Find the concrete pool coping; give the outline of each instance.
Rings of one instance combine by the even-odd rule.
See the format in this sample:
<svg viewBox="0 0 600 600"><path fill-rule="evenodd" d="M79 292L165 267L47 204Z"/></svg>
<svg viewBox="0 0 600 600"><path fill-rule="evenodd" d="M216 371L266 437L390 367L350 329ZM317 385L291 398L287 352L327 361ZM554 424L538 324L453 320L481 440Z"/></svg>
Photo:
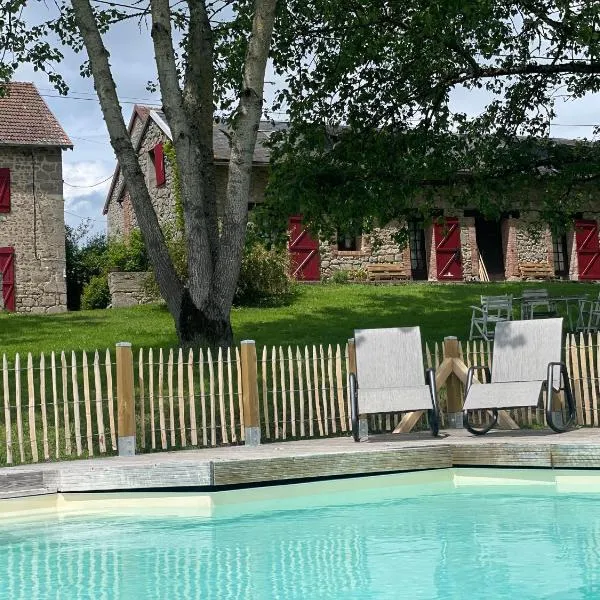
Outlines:
<svg viewBox="0 0 600 600"><path fill-rule="evenodd" d="M325 478L385 474L413 471L432 471L457 467L500 467L516 469L600 469L600 432L593 429L579 429L558 435L545 430L498 431L477 438L462 430L445 430L439 438L432 438L428 432L399 435L372 436L368 442L358 444L345 437L272 443L253 448L242 446L179 451L139 455L132 457L111 457L0 468L0 499L6 500L48 496L54 497L85 493L142 491L155 494L166 491L171 496L185 492L212 492L230 487L259 486L278 483L297 482ZM585 476L592 479L595 488L596 477L590 472ZM7 509L7 502L1 502L0 513Z"/></svg>

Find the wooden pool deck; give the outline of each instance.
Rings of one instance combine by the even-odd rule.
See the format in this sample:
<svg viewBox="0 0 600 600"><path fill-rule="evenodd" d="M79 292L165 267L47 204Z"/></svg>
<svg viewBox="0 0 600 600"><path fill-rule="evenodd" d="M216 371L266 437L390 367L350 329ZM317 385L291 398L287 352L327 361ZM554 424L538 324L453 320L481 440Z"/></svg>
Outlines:
<svg viewBox="0 0 600 600"><path fill-rule="evenodd" d="M600 468L600 429L579 429L563 434L557 434L544 430L499 431L475 438L463 430L444 430L436 440L427 433L373 436L367 442L356 444L348 437L308 440L266 444L255 448L242 446L146 454L128 458L111 457L0 468L0 499L59 493L138 490L200 490L219 489L223 486L264 484L282 481L447 468L457 466L569 469Z"/></svg>

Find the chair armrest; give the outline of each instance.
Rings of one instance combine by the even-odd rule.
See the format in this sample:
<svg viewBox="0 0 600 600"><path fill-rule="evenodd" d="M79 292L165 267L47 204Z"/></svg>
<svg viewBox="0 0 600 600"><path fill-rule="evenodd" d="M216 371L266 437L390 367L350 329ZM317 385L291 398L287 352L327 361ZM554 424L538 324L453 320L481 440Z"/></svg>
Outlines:
<svg viewBox="0 0 600 600"><path fill-rule="evenodd" d="M481 307L470 305L470 308L474 311L478 311L483 314L484 314L488 311L487 310Z"/></svg>
<svg viewBox="0 0 600 600"><path fill-rule="evenodd" d="M484 371L486 378L486 383L490 383L491 379L491 372L488 366L480 365L475 365L468 368L467 377L465 387L464 399L466 400L468 393L473 381L473 376L475 372Z"/></svg>

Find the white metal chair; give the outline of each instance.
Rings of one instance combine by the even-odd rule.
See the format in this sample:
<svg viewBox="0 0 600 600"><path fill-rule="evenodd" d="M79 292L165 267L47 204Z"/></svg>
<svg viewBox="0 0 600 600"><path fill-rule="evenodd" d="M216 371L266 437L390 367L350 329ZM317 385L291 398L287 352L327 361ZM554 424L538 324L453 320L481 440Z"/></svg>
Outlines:
<svg viewBox="0 0 600 600"><path fill-rule="evenodd" d="M565 363L561 361L562 335L563 318L502 322L497 325L494 347L492 372L487 366L474 366L468 369L463 408L463 422L466 429L476 435L485 434L497 424L498 410L508 408L537 406L542 392L546 392L545 412L548 425L556 432L564 432L575 419L575 406ZM560 390L561 378L567 403L568 417L565 424L555 422L555 417L552 411L552 390ZM478 430L469 423L469 411L482 410L492 411L493 418L490 424ZM485 373L486 383L481 385L473 384L473 376L478 370Z"/></svg>
<svg viewBox="0 0 600 600"><path fill-rule="evenodd" d="M500 296L481 296L481 306L471 306L472 312L469 339L482 338L487 341L493 339L495 326L500 322L512 320L512 295L502 295Z"/></svg>
<svg viewBox="0 0 600 600"><path fill-rule="evenodd" d="M521 307L521 320L532 319L538 317L552 317L556 316L556 307L549 296L547 289L527 289L523 291Z"/></svg>
<svg viewBox="0 0 600 600"><path fill-rule="evenodd" d="M354 438L357 442L368 437L368 424L366 418L360 418L371 413L428 411L429 425L433 435L437 436L439 428L439 408L435 380L435 373L433 369L423 370L423 352L419 327L356 330L354 336L356 360L356 373L350 373L350 390L352 429Z"/></svg>
<svg viewBox="0 0 600 600"><path fill-rule="evenodd" d="M579 300L579 312L577 326L577 330L586 333L596 332L600 330L600 293L596 300Z"/></svg>

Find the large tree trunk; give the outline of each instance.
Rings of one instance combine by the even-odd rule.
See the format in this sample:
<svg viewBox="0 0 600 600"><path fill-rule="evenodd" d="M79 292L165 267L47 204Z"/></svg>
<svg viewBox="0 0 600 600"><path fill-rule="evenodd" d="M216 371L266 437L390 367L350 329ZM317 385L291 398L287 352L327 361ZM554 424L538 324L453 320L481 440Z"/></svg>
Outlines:
<svg viewBox="0 0 600 600"><path fill-rule="evenodd" d="M233 341L230 313L240 268L246 229L253 152L261 113L265 71L275 15L276 0L256 0L253 24L244 70L244 83L234 121L228 186L221 233L218 226L213 145L213 38L204 0L187 0L190 10L190 19L184 88L182 93L174 52L171 25L171 14L168 0L151 0L152 34L164 110L171 130L181 185L188 255L189 280L186 287L178 278L167 249L138 160L122 116L108 59L89 0L72 0L76 22L88 53L92 74L114 150L124 177L160 290L174 319L178 338L183 345L229 346Z"/></svg>

